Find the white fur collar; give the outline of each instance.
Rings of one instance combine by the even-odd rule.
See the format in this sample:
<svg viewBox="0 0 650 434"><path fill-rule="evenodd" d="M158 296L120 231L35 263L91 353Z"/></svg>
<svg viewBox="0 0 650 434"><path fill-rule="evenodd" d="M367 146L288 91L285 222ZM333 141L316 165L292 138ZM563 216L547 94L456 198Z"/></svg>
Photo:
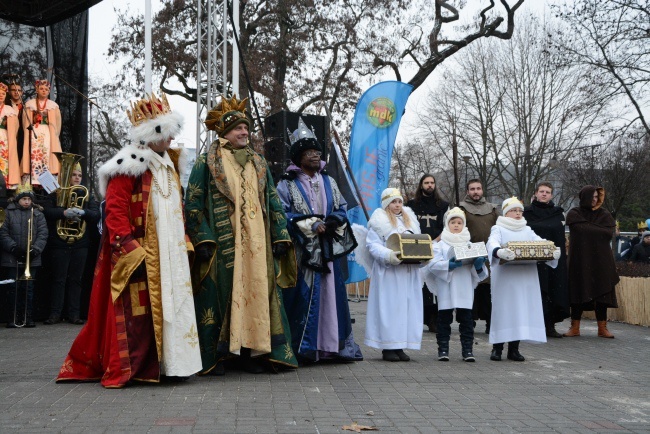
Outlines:
<svg viewBox="0 0 650 434"><path fill-rule="evenodd" d="M461 246L465 245L470 241L471 237L467 227L463 227L462 231L458 234L454 234L449 231L446 226L441 233L441 240L450 245L451 246Z"/></svg>
<svg viewBox="0 0 650 434"><path fill-rule="evenodd" d="M499 216L497 219L496 225L513 231L520 231L524 229L527 225L527 221L523 217L518 220L508 217L503 216Z"/></svg>
<svg viewBox="0 0 650 434"><path fill-rule="evenodd" d="M99 181L99 192L104 198L109 180L116 176L123 175L136 177L142 175L147 169L151 160L156 153L148 147L144 148L134 145L128 145L122 149L108 161L102 165L98 171ZM181 153L178 157L178 163L179 176L182 178L187 169L187 151L183 148L173 148L168 151L169 154L176 153Z"/></svg>
<svg viewBox="0 0 650 434"><path fill-rule="evenodd" d="M395 227L391 225L390 221L386 212L384 209L378 208L373 213L368 223L368 227L372 229L381 237L385 240L392 232L395 232ZM408 214L412 227L408 229L414 233L419 234L420 230L417 218L411 208L404 206L402 212Z"/></svg>

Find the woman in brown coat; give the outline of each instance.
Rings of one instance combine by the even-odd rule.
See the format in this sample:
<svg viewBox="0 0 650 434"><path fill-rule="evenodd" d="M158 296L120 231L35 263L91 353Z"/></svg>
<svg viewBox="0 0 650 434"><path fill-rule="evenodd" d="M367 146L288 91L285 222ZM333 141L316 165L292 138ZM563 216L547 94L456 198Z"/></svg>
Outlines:
<svg viewBox="0 0 650 434"><path fill-rule="evenodd" d="M615 286L619 281L610 244L616 225L615 220L609 212L602 208L605 196L604 188L587 185L579 193L580 206L570 209L567 215L566 224L570 229L569 262L568 274L571 309L571 327L564 336L569 337L580 336L580 320L584 310L594 310L598 324L598 337L615 338L607 329L607 308L617 308Z"/></svg>

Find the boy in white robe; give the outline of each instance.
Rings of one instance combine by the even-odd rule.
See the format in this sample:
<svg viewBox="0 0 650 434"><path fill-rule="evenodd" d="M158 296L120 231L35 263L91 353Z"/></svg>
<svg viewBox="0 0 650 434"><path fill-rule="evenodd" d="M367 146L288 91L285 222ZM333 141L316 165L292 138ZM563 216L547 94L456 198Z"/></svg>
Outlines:
<svg viewBox="0 0 650 434"><path fill-rule="evenodd" d="M365 344L371 347L382 349L383 359L387 361L407 361L411 358L402 350L406 348L420 350L423 330L423 318L422 279L417 265L402 264L396 253L385 246L385 242L391 234L409 231L419 235L420 231L418 220L411 209L403 206L403 199L400 191L391 187L382 192L382 208L374 211L368 223L366 245L372 261L370 273L370 291L368 301Z"/></svg>
<svg viewBox="0 0 650 434"><path fill-rule="evenodd" d="M523 264L500 264L501 260L512 261L516 256L512 250L502 247L505 243L513 241L543 241L527 224L523 216L523 205L515 196L502 202L502 216L498 217L496 225L492 227L490 236L487 243L487 249L491 257L492 305L491 328L488 341L493 344L490 360L500 361L505 341L509 343L507 358L514 361L524 361L525 359L519 352L519 341L546 342L546 334L537 267L537 263ZM554 260L546 263L555 269L561 250L557 247L553 253Z"/></svg>
<svg viewBox="0 0 650 434"><path fill-rule="evenodd" d="M456 319L459 323L462 357L465 362L474 362L475 358L473 354L473 341L474 337L472 311L474 296L474 290L479 283L488 277L488 272L485 266L486 257L478 257L473 262L465 265L455 257L453 247L468 245L470 241L470 234L466 226L466 219L465 214L460 208L456 207L447 212L444 217L444 228L441 234L441 240L433 247L434 257L422 270L428 288L435 288L438 302L437 340L439 361L449 361L449 343L454 309L456 309Z"/></svg>

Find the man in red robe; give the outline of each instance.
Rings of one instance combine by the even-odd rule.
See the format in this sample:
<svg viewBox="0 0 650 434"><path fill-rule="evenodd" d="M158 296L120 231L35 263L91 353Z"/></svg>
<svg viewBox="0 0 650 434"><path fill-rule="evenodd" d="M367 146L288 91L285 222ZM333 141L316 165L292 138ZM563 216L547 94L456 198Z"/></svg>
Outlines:
<svg viewBox="0 0 650 434"><path fill-rule="evenodd" d="M158 382L162 376L178 378L188 377L202 369L191 285L188 255L194 251L184 229L179 171L186 166L181 151L169 148L172 139L182 129L182 117L170 110L166 97L159 99L152 95L149 99L140 100L127 112L133 125L131 134L134 144L125 147L99 170L101 192L106 198L104 231L94 277L88 321L76 339L60 370L57 381L79 380L84 381L100 380L104 387L119 388L132 381Z"/></svg>

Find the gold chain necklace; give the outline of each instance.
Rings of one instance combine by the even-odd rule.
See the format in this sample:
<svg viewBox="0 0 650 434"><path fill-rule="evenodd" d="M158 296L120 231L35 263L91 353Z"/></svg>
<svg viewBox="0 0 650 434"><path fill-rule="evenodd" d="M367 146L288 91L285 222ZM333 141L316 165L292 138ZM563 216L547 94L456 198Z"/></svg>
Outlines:
<svg viewBox="0 0 650 434"><path fill-rule="evenodd" d="M153 181L156 188L164 199L168 199L171 195L172 191L172 175L170 170L165 166L163 166L167 173L168 185L168 191L166 194L163 190L158 182L158 181L154 173L154 171L151 171Z"/></svg>

